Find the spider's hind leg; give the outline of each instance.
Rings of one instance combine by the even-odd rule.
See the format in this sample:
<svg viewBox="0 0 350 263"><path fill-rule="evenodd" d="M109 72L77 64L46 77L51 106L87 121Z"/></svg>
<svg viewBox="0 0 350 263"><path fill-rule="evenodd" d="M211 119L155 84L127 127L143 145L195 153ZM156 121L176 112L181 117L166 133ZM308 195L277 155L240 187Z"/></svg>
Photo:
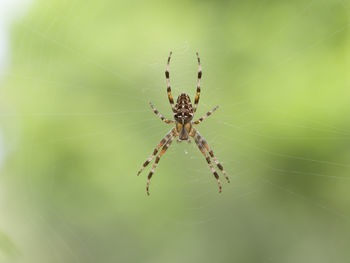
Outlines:
<svg viewBox="0 0 350 263"><path fill-rule="evenodd" d="M172 111L175 112L174 100L171 91L170 81L169 66L172 53L171 51L170 53L167 62L166 70L165 72L166 80L167 90L169 102L172 108Z"/></svg>
<svg viewBox="0 0 350 263"><path fill-rule="evenodd" d="M197 86L196 94L195 98L193 112L196 112L200 96L201 89L200 85L201 86L202 69L200 61L200 58L198 52L196 53L198 64L198 69Z"/></svg>

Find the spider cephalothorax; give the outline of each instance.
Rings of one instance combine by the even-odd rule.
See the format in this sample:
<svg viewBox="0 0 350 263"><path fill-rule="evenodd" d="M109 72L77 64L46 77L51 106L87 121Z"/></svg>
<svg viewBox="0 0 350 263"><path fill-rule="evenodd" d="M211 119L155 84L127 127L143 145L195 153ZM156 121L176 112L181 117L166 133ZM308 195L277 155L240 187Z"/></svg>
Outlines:
<svg viewBox="0 0 350 263"><path fill-rule="evenodd" d="M169 76L169 65L172 53L170 52L165 72L167 88L168 98L174 114L174 120L169 120L157 111L151 102L150 104L156 115L161 118L162 121L168 124L175 124L174 128L170 130L158 144L151 155L143 165L137 175L139 175L142 171L152 160L157 155L157 156L154 164L148 176L146 191L149 196L149 183L154 171L158 164L161 157L169 147L174 139L178 137L179 142L185 140L190 141L190 136L194 139L199 149L205 157L210 168L219 185L219 192L221 192L221 185L218 174L215 170L210 158L211 157L214 161L216 165L223 173L228 182L230 182L228 177L222 166L215 156L211 148L205 140L193 126L200 123L214 112L219 107L217 106L196 121L192 122L193 117L198 105L200 94L200 83L202 75L202 70L198 53L196 53L198 62L198 68L197 89L194 103L194 107L192 107L191 100L187 94L183 93L177 98L177 102L175 106L171 90ZM160 154L156 155L160 149L161 149Z"/></svg>

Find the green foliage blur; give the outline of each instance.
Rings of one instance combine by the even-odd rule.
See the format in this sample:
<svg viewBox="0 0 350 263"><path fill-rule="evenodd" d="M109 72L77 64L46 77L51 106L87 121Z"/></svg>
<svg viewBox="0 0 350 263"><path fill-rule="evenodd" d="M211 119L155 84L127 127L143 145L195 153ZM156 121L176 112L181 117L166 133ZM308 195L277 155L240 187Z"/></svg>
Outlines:
<svg viewBox="0 0 350 263"><path fill-rule="evenodd" d="M350 162L350 82L349 78L350 44L350 2L341 0L303 1L129 1L37 0L32 2L25 15L13 23L10 33L10 65L1 77L0 100L0 126L3 139L4 157L0 172L0 262L153 262L288 262L347 262L350 257L349 245L350 239ZM231 183L227 184L222 175L223 192L219 195L217 184L204 158L194 143L174 143L162 158L152 178L149 198L145 190L149 167L137 178L137 173L156 145L171 127L161 122L148 105L150 100L166 118L173 118L167 96L164 72L170 50L173 54L170 66L170 77L174 97L186 92L193 100L196 89L197 64L194 52L199 51L203 68L202 91L196 118L218 105L219 109L198 127L231 178Z"/></svg>

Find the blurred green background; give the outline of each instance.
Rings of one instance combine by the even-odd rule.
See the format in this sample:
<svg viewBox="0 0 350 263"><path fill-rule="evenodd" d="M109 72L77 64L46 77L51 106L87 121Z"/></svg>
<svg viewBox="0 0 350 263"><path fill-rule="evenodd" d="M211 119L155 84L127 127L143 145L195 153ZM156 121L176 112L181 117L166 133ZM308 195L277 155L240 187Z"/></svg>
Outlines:
<svg viewBox="0 0 350 263"><path fill-rule="evenodd" d="M11 24L8 68L1 74L0 103L0 124L3 156L1 164L0 191L0 262L284 262L347 262L350 257L350 192L350 105L350 31L350 2L340 0L302 1L135 1L37 0L32 2L26 12ZM137 178L136 173L159 141L171 127L161 122L148 105L150 100L167 119L173 117L167 98L164 71L169 50L173 51L170 72L174 98L183 92L195 97L197 70L195 51L200 53L203 70L202 89L197 118L219 104L219 109L198 127L229 174L232 184L223 183L223 193L218 194L217 184L205 160L194 143L174 143L163 157L151 181L149 198L145 191L148 168Z"/></svg>

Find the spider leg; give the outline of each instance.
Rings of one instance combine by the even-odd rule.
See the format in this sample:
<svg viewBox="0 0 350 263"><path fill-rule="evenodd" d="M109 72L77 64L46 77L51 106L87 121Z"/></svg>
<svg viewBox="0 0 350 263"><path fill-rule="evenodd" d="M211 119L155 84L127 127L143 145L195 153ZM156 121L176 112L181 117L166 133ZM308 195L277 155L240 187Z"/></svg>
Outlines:
<svg viewBox="0 0 350 263"><path fill-rule="evenodd" d="M209 166L217 181L219 186L219 193L221 193L222 188L221 183L219 177L219 176L215 170L208 155L199 139L195 137L195 142L202 153L205 157Z"/></svg>
<svg viewBox="0 0 350 263"><path fill-rule="evenodd" d="M196 121L195 121L191 124L198 124L202 122L202 121L208 117L217 109L218 109L219 106L217 106L211 110L201 117Z"/></svg>
<svg viewBox="0 0 350 263"><path fill-rule="evenodd" d="M197 89L195 99L193 111L195 113L197 108L200 96L200 92L201 90L200 85L202 74L202 70L200 62L200 58L198 52L196 52L196 54L198 62L198 72L197 85Z"/></svg>
<svg viewBox="0 0 350 263"><path fill-rule="evenodd" d="M143 171L146 166L150 163L161 147L173 136L175 127L166 134L158 144L151 155L150 156L145 162L137 174L138 175Z"/></svg>
<svg viewBox="0 0 350 263"><path fill-rule="evenodd" d="M164 122L168 124L171 124L176 122L173 120L169 120L164 117L153 105L150 101L150 105L156 115Z"/></svg>
<svg viewBox="0 0 350 263"><path fill-rule="evenodd" d="M155 170L162 156L170 146L174 138L174 136L171 136L168 141L163 147L161 151L158 155L152 168L148 176L146 189L147 193L147 195L150 195L149 191L149 187L150 181Z"/></svg>
<svg viewBox="0 0 350 263"><path fill-rule="evenodd" d="M171 93L170 81L169 76L170 76L169 73L169 66L172 53L171 51L168 58L165 74L166 78L167 91L168 95L168 97L169 101L172 108L173 112L175 112L174 102L173 97Z"/></svg>
<svg viewBox="0 0 350 263"><path fill-rule="evenodd" d="M225 177L228 183L230 183L230 181L223 167L219 161L217 159L214 154L212 150L204 138L200 135L198 131L195 132L194 138L200 141L201 143L206 149L209 153L209 154L213 159L218 168L221 170Z"/></svg>

